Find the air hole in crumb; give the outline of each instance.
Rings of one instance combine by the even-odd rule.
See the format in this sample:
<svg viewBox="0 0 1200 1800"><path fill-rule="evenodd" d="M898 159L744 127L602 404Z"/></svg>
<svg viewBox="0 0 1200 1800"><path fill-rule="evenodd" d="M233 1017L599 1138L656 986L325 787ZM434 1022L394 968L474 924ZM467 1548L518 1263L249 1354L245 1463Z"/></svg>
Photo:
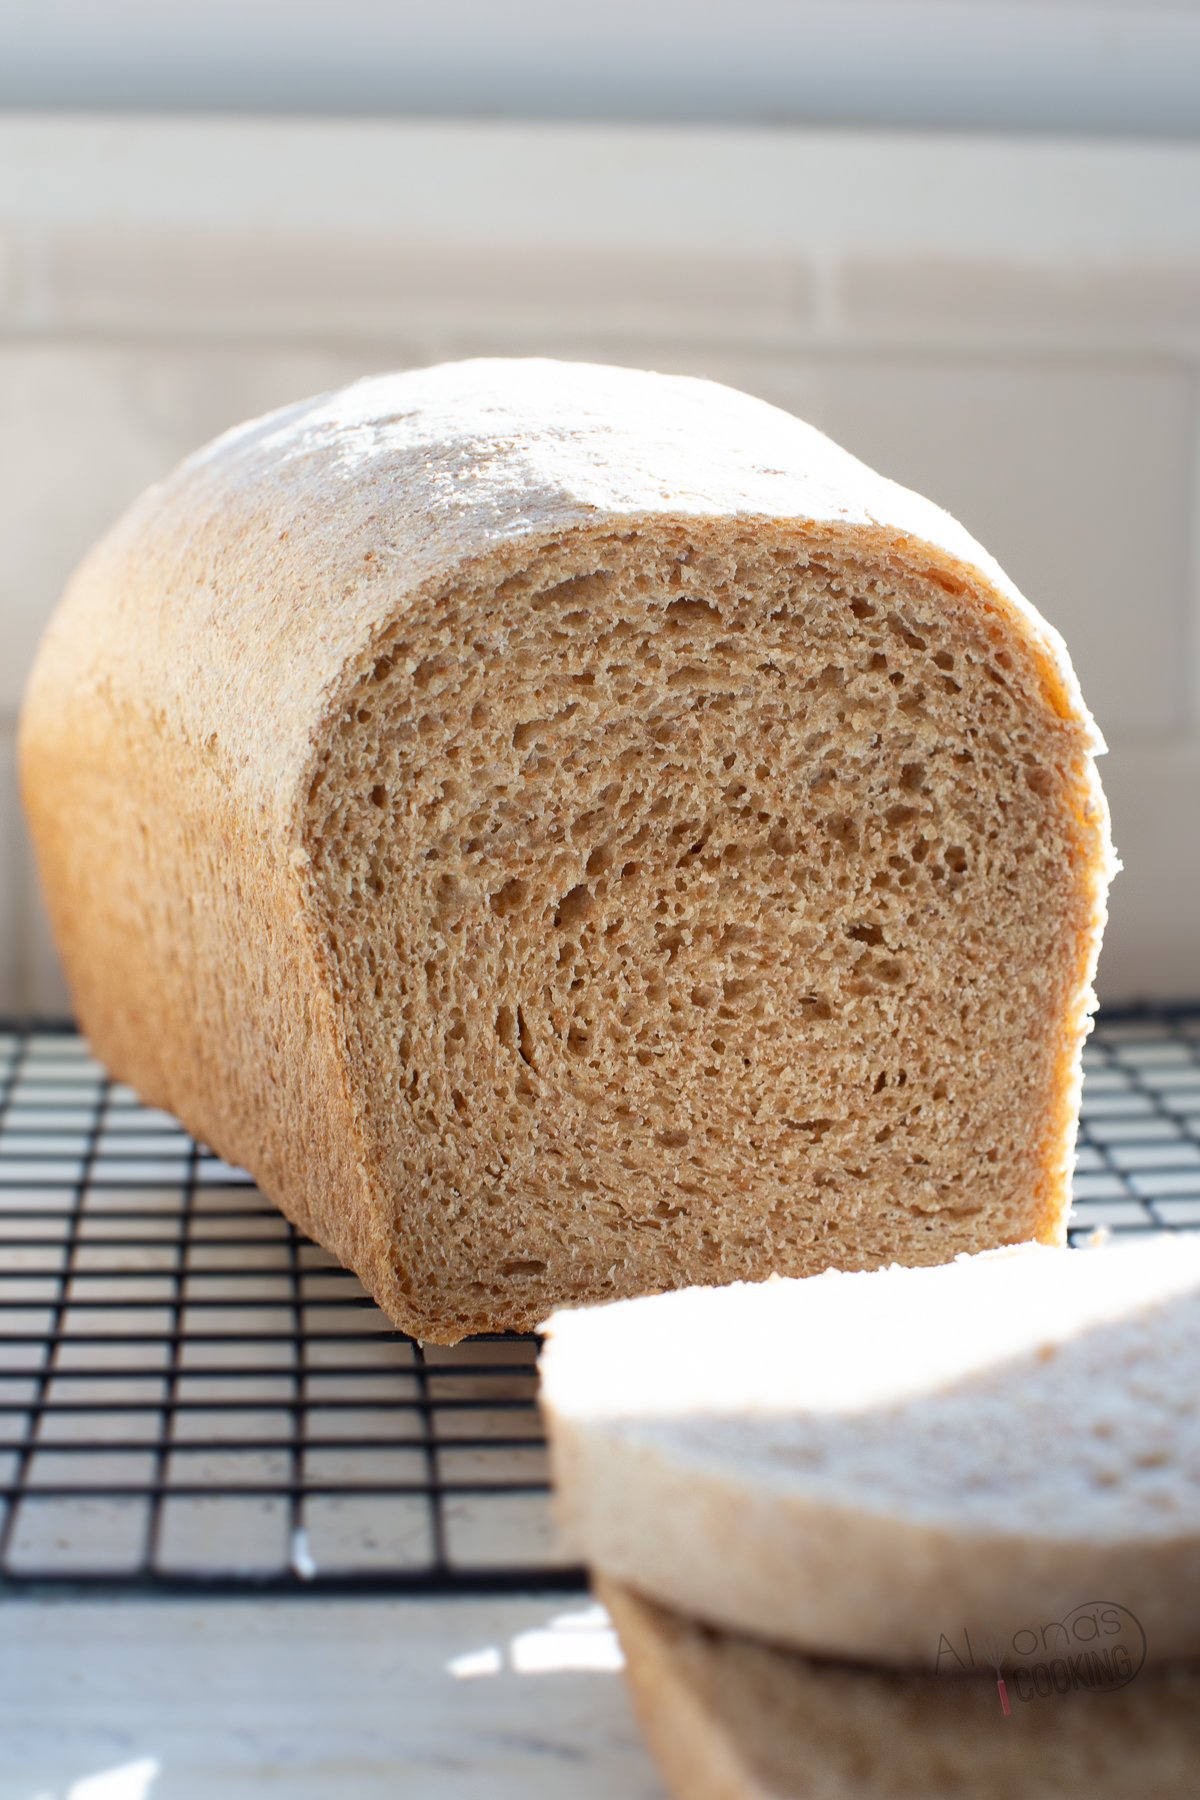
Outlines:
<svg viewBox="0 0 1200 1800"><path fill-rule="evenodd" d="M372 805L381 809L387 802L387 791L385 787L377 784L371 789L369 798Z"/></svg>
<svg viewBox="0 0 1200 1800"><path fill-rule="evenodd" d="M832 1127L834 1122L831 1118L819 1117L808 1120L788 1120L787 1124L790 1129L807 1134L812 1142L820 1142Z"/></svg>
<svg viewBox="0 0 1200 1800"><path fill-rule="evenodd" d="M888 614L888 625L892 632L908 646L914 649L923 650L927 649L927 641L914 631L909 628L896 614Z"/></svg>
<svg viewBox="0 0 1200 1800"><path fill-rule="evenodd" d="M535 719L517 724L513 729L512 738L514 748L521 750L527 748L544 728L546 721L539 719Z"/></svg>
<svg viewBox="0 0 1200 1800"><path fill-rule="evenodd" d="M832 814L825 820L824 829L827 836L846 851L852 851L858 848L858 827L854 820L843 814Z"/></svg>
<svg viewBox="0 0 1200 1800"><path fill-rule="evenodd" d="M584 922L593 909L594 901L591 891L585 884L577 884L564 895L557 908L554 917L556 927L567 929Z"/></svg>
<svg viewBox="0 0 1200 1800"><path fill-rule="evenodd" d="M505 919L521 906L525 900L527 889L525 881L518 877L512 877L490 898L491 911L497 916Z"/></svg>
<svg viewBox="0 0 1200 1800"><path fill-rule="evenodd" d="M883 943L884 939L882 929L874 924L860 924L847 928L845 934L848 939L872 946L877 946Z"/></svg>
<svg viewBox="0 0 1200 1800"><path fill-rule="evenodd" d="M720 616L718 607L700 598L678 598L670 602L666 608L666 615L669 620L683 622L699 622L719 620Z"/></svg>
<svg viewBox="0 0 1200 1800"><path fill-rule="evenodd" d="M544 1273L546 1268L545 1260L533 1259L513 1259L500 1264L500 1274L506 1278L538 1276Z"/></svg>

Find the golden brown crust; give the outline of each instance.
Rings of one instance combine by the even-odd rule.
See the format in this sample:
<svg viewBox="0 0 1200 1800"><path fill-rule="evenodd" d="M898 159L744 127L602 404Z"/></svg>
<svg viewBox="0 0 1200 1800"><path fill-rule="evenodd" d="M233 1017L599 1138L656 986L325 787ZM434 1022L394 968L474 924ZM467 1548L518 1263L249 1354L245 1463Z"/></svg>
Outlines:
<svg viewBox="0 0 1200 1800"><path fill-rule="evenodd" d="M441 1195L394 1188L395 1168L381 1168L376 1071L365 1071L354 1038L361 1003L342 992L327 915L328 873L314 870L313 791L359 713L358 696L384 649L411 628L415 645L465 587L486 598L546 557L572 558L605 533L689 551L736 525L749 542L792 533L869 560L965 608L1028 656L1037 707L1061 727L1075 814L1073 896L1061 922L1064 962L1053 997L1056 1066L1042 1087L1038 1187L1020 1221L1021 1234L1061 1234L1077 1065L1109 871L1106 815L1090 755L1097 741L1061 643L952 519L874 475L809 428L763 404L706 383L568 365L473 363L379 379L230 432L141 498L79 570L47 634L27 695L21 729L24 794L53 924L81 1024L108 1065L228 1157L249 1167L284 1211L353 1266L402 1326L437 1341L485 1326L532 1325L566 1290L517 1274L505 1293L434 1292ZM663 1269L652 1245L621 1274L623 1290L688 1278L688 1267ZM487 1152L479 1144L461 1179L479 1185ZM1013 1223L992 1222L962 1246L1012 1233ZM598 1267L572 1292L604 1291ZM752 1272L750 1256L711 1275Z"/></svg>

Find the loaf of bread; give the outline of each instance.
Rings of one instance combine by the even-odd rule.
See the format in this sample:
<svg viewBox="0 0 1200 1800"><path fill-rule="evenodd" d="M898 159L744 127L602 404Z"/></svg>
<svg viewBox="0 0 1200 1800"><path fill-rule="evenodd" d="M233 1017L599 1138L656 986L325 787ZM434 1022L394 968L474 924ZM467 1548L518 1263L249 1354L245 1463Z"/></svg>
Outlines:
<svg viewBox="0 0 1200 1800"><path fill-rule="evenodd" d="M817 1654L931 1668L943 1639L1003 1640L1104 1598L1136 1614L1154 1659L1200 1657L1200 1237L1182 1236L1081 1251L1030 1246L960 1258L948 1266L844 1273L655 1296L556 1316L542 1360L542 1392L561 1516L572 1546L593 1568L690 1617Z"/></svg>
<svg viewBox="0 0 1200 1800"><path fill-rule="evenodd" d="M673 1794L688 1800L1027 1800L1193 1800L1200 1757L1200 1668L1181 1666L1141 1672L1127 1684L1107 1691L1061 1690L1062 1677L1053 1653L1020 1665L983 1666L965 1678L925 1671L884 1671L818 1660L703 1627L651 1604L610 1581L597 1587L618 1629L638 1718Z"/></svg>
<svg viewBox="0 0 1200 1800"><path fill-rule="evenodd" d="M538 1323L554 1305L736 1278L941 1260L959 1250L1062 1234L1090 991L1112 861L1092 727L1061 642L957 523L767 404L699 380L538 361L479 361L372 379L228 432L139 499L83 564L48 629L20 727L24 796L55 935L82 1029L112 1071L254 1177L291 1218L353 1268L398 1325L427 1340Z"/></svg>

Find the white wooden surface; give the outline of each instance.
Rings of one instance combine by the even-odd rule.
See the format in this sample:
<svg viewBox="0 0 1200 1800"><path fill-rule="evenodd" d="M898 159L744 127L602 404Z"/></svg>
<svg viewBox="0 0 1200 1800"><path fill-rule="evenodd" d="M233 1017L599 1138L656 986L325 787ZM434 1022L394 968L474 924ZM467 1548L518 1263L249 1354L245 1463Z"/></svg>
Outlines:
<svg viewBox="0 0 1200 1800"><path fill-rule="evenodd" d="M617 1669L618 1651L604 1614L584 1596L503 1599L92 1600L7 1598L0 1600L0 1800L256 1800L275 1794L298 1800L453 1800L463 1795L499 1800L663 1799L664 1793L640 1744Z"/></svg>

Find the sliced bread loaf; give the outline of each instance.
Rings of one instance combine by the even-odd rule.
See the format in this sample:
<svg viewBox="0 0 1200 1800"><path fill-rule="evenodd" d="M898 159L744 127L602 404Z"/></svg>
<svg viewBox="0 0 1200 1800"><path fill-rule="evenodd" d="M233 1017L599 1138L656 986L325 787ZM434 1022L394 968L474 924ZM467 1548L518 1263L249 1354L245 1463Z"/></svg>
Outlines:
<svg viewBox="0 0 1200 1800"><path fill-rule="evenodd" d="M611 1581L596 1588L618 1628L637 1715L672 1792L682 1800L1015 1800L1192 1800L1200 1751L1200 1668L1180 1666L1142 1674L1111 1691L1062 1690L1055 1657L1009 1669L1006 1678L987 1668L972 1678L878 1670L818 1661L743 1637L710 1630L647 1602Z"/></svg>
<svg viewBox="0 0 1200 1800"><path fill-rule="evenodd" d="M946 1666L964 1631L988 1641L1053 1626L1090 1602L1108 1601L1137 1617L1153 1660L1200 1652L1200 1238L1184 1236L1079 1252L1034 1246L964 1257L944 1267L883 1270L679 1293L555 1316L541 1368L561 1517L574 1547L593 1568L697 1619L824 1654L921 1667Z"/></svg>
<svg viewBox="0 0 1200 1800"><path fill-rule="evenodd" d="M21 735L24 796L56 937L81 1024L108 1067L257 1179L293 1220L353 1267L399 1325L431 1340L537 1323L553 1305L694 1283L943 1258L957 1250L1063 1232L1080 1060L1111 859L1092 728L1062 643L957 523L769 405L703 381L584 366L500 360L374 378L229 432L143 496L81 567L45 637L25 702Z"/></svg>

